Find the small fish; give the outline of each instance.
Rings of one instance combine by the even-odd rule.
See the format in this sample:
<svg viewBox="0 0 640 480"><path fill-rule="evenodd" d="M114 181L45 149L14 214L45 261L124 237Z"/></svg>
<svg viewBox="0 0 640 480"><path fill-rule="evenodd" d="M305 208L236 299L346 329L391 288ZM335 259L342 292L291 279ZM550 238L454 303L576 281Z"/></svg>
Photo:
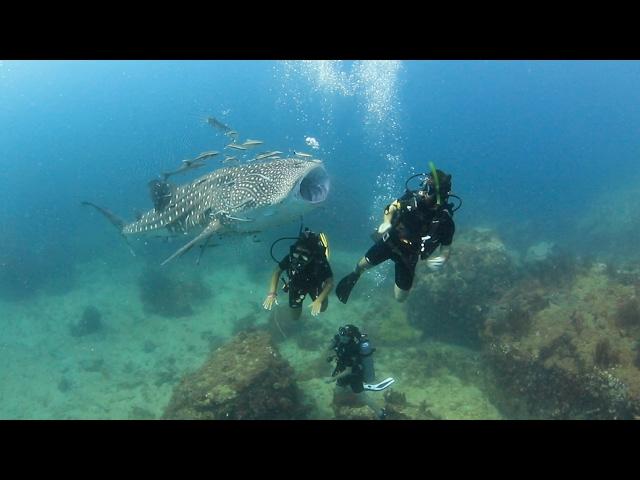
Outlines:
<svg viewBox="0 0 640 480"><path fill-rule="evenodd" d="M231 148L239 150L247 150L247 148L241 145L234 143L232 143L227 145L226 144L225 148Z"/></svg>
<svg viewBox="0 0 640 480"><path fill-rule="evenodd" d="M237 131L233 130L230 130L226 132L225 135L228 136L235 138L237 138L239 134Z"/></svg>
<svg viewBox="0 0 640 480"><path fill-rule="evenodd" d="M194 160L182 160L182 166L176 170L171 172L165 172L162 174L165 181L171 176L174 175L205 166L205 163L201 160L198 161Z"/></svg>
<svg viewBox="0 0 640 480"><path fill-rule="evenodd" d="M233 156L225 156L225 158L220 162L224 164L234 162L238 162L238 161L237 157Z"/></svg>
<svg viewBox="0 0 640 480"><path fill-rule="evenodd" d="M217 151L208 151L200 154L193 160L195 161L202 160L213 157L214 156L216 156L220 153Z"/></svg>
<svg viewBox="0 0 640 480"><path fill-rule="evenodd" d="M232 131L231 128L219 121L213 117L207 117L205 121L206 121L206 123L217 129L222 131L226 134L231 131Z"/></svg>
<svg viewBox="0 0 640 480"><path fill-rule="evenodd" d="M296 152L294 149L294 155L297 156L304 158L308 158L312 157L312 155L300 152Z"/></svg>
<svg viewBox="0 0 640 480"><path fill-rule="evenodd" d="M255 146L263 144L264 142L259 140L255 140L247 139L246 141L242 143L242 146L247 147L255 147Z"/></svg>
<svg viewBox="0 0 640 480"><path fill-rule="evenodd" d="M260 160L265 158L272 157L276 155L282 154L284 152L278 151L274 151L270 152L266 152L259 155L255 157L256 160Z"/></svg>

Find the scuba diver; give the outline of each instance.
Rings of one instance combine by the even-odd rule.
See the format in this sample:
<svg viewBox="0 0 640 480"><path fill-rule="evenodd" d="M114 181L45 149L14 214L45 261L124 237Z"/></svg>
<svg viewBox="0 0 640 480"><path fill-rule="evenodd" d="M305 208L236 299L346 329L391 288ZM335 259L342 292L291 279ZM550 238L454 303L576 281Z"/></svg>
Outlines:
<svg viewBox="0 0 640 480"><path fill-rule="evenodd" d="M375 413L380 420L386 417L386 412L377 402L366 394L367 391L381 391L393 384L395 380L390 377L376 384L372 384L375 378L375 370L372 355L375 351L366 334L362 333L355 325L348 324L340 328L332 340L329 349L333 352L331 356L327 358L327 362L337 361L331 377L325 383L331 383L335 382L338 387L350 387L352 392L364 401Z"/></svg>
<svg viewBox="0 0 640 480"><path fill-rule="evenodd" d="M451 193L451 176L438 169L430 162L431 172L413 175L405 183L406 190L404 195L385 207L383 222L373 236L375 243L359 261L354 271L341 280L335 290L340 302L346 303L353 288L364 271L390 259L395 262L395 299L400 302L406 299L413 284L416 266L419 259L426 260L428 267L434 271L441 269L449 257L455 228L452 215L462 204L461 199ZM419 176L424 177L418 190L409 189L408 184L410 180ZM457 198L460 202L455 209L453 204L448 202L449 197ZM440 246L439 254L432 258L428 257Z"/></svg>
<svg viewBox="0 0 640 480"><path fill-rule="evenodd" d="M328 237L323 233L316 234L307 228L303 230L301 225L299 237L284 237L277 240L271 245L271 256L278 264L271 278L268 295L263 303L264 309L271 310L274 302L277 306L277 286L282 273L287 271L288 281L284 281L283 290L289 293L289 309L292 320L299 320L302 310L302 304L305 297L308 293L313 301L310 306L312 315L317 316L320 312L324 312L328 306L328 296L333 286L333 274L328 261L329 255ZM273 256L273 248L276 243L286 239L295 239L296 241L290 248L289 254L279 261Z"/></svg>

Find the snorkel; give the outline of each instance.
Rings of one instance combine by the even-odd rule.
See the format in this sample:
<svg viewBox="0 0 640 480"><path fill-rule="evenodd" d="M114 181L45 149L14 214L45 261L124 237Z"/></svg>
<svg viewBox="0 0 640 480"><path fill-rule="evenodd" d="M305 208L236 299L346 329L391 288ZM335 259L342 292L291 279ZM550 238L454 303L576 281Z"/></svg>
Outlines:
<svg viewBox="0 0 640 480"><path fill-rule="evenodd" d="M440 178L434 162L430 161L429 164L430 172L418 173L411 176L405 181L405 187L406 193L415 193L421 189L428 190L427 187L430 181L435 191L435 198L436 204L439 208L443 204L441 192ZM445 195L447 201L450 197L458 199L459 203L454 209L453 204L447 203L446 206L451 209L452 213L458 210L462 205L462 198L447 191ZM416 177L424 177L418 190L414 190L409 187L409 182ZM447 176L446 184L450 186L450 175Z"/></svg>
<svg viewBox="0 0 640 480"><path fill-rule="evenodd" d="M440 188L439 182L439 178L437 174L436 168L434 163L430 161L429 164L431 171L432 175L431 176L433 182L434 182L436 193L437 205L441 205Z"/></svg>

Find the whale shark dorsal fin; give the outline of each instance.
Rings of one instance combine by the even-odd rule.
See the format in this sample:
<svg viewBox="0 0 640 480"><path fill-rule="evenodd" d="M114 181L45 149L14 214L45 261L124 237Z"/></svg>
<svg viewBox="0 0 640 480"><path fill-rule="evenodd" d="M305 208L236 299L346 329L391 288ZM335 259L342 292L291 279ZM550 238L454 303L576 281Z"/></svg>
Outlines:
<svg viewBox="0 0 640 480"><path fill-rule="evenodd" d="M148 185L150 189L150 196L156 212L162 212L170 202L175 192L176 188L175 186L168 182L155 179L149 182Z"/></svg>

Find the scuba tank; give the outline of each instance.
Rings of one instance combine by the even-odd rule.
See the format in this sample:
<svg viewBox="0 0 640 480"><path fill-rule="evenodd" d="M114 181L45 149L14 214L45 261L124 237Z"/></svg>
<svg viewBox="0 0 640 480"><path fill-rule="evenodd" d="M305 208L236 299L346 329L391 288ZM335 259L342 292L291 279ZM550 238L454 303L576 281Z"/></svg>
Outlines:
<svg viewBox="0 0 640 480"><path fill-rule="evenodd" d="M449 192L451 185L451 175L444 174L444 172L436 170L434 163L429 161L430 172L424 172L415 174L409 177L405 182L405 191L402 197L386 207L384 212L385 216L385 222L390 206L396 204L396 210L393 216L389 222L391 227L381 234L377 229L373 231L370 237L375 244L381 240L386 242L391 234L390 230L395 227L400 217L406 211L410 211L418 208L419 197L418 190L427 190L432 206L439 210L446 210L452 216L462 205L462 198ZM416 189L409 188L409 183L413 178L421 177L420 186ZM450 197L458 199L458 206L447 201ZM441 186L440 181L441 175L445 181L445 184ZM441 193L441 187L445 189Z"/></svg>
<svg viewBox="0 0 640 480"><path fill-rule="evenodd" d="M337 359L337 363L332 376L342 371L348 366L354 366L352 362L357 354L362 370L364 383L372 383L375 379L375 370L372 355L375 351L368 338L367 334L361 333L359 329L353 325L348 325L339 329L339 333L334 336L334 350L336 355L327 360ZM341 341L340 337L350 337L349 342L345 343Z"/></svg>
<svg viewBox="0 0 640 480"><path fill-rule="evenodd" d="M361 334L359 345L359 352L361 359L363 370L363 379L365 383L372 383L375 379L375 372L373 360L372 355L376 349L372 347L366 334Z"/></svg>

